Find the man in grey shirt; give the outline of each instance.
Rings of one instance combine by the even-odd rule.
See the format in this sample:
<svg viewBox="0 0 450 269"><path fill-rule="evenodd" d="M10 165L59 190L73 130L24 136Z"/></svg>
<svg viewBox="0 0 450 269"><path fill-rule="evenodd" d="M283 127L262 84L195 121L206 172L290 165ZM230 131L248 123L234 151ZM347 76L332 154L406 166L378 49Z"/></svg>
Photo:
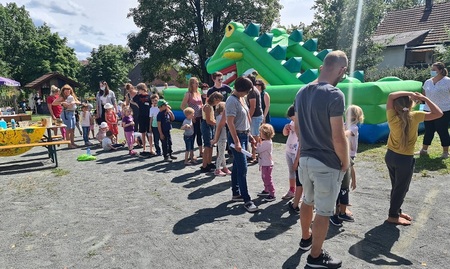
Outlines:
<svg viewBox="0 0 450 269"><path fill-rule="evenodd" d="M299 90L295 100L295 118L299 140L300 160L300 179L303 186L304 197L300 212L300 219L302 231L302 238L300 242L300 249L305 250L312 249L307 258L307 264L314 268L341 268L342 261L332 257L322 248L329 226L329 217L334 214L335 204L343 177L349 165L349 154L347 140L345 136L343 116L344 112L344 95L336 86L344 76L348 63L347 57L343 51L333 51L326 56L318 79ZM310 228L312 221L314 206L317 210L311 233Z"/></svg>

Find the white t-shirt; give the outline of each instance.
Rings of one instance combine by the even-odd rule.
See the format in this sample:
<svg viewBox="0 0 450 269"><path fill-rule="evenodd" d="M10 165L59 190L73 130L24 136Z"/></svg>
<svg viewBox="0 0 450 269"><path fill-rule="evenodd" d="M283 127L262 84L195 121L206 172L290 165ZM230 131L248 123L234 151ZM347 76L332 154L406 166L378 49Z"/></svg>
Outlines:
<svg viewBox="0 0 450 269"><path fill-rule="evenodd" d="M190 125L192 127L190 128L186 128L184 131L184 135L186 136L190 136L194 135L194 130L193 126L192 119L188 120L190 119L185 118L182 124L182 126L186 125Z"/></svg>
<svg viewBox="0 0 450 269"><path fill-rule="evenodd" d="M355 124L350 125L350 126L348 130L350 131L352 135L347 139L349 139L350 149L350 157L356 157L358 146L359 131L359 127Z"/></svg>
<svg viewBox="0 0 450 269"><path fill-rule="evenodd" d="M156 127L158 126L157 123L157 116L160 111L158 107L153 107L153 105L150 109L149 117L152 117L152 124L151 122L152 127Z"/></svg>
<svg viewBox="0 0 450 269"><path fill-rule="evenodd" d="M74 97L71 95L67 96L67 97L65 101L69 104L71 104L65 109L73 111L76 110L77 106L76 106Z"/></svg>
<svg viewBox="0 0 450 269"><path fill-rule="evenodd" d="M290 129L288 137L286 143L286 153L290 153L295 154L297 153L298 145L298 138L296 133L295 132L294 122L292 121L288 124L290 125Z"/></svg>
<svg viewBox="0 0 450 269"><path fill-rule="evenodd" d="M446 111L450 111L450 77L445 77L438 81L435 85L432 80L433 79L429 79L424 83L423 88L426 96L434 103L444 112ZM426 103L423 110L430 111L430 109Z"/></svg>
<svg viewBox="0 0 450 269"><path fill-rule="evenodd" d="M103 96L103 94L100 98L102 105L105 105L107 102L107 96Z"/></svg>
<svg viewBox="0 0 450 269"><path fill-rule="evenodd" d="M110 145L112 145L112 140L108 137L104 137L106 138L103 138L102 142L102 146L103 150L107 151L111 150Z"/></svg>
<svg viewBox="0 0 450 269"><path fill-rule="evenodd" d="M91 113L88 111L84 112L81 112L81 126L84 127L90 127L90 121Z"/></svg>

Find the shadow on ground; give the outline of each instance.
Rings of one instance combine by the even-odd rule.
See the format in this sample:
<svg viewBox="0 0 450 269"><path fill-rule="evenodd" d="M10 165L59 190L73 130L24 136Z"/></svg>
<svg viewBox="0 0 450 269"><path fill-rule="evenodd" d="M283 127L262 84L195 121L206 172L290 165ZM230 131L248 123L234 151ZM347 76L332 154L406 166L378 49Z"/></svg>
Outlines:
<svg viewBox="0 0 450 269"><path fill-rule="evenodd" d="M289 230L292 226L297 224L299 217L297 214L291 214L285 200L281 200L277 203L274 203L259 212L251 217L250 220L252 222L262 222L269 223L265 230L262 230L256 233L255 232L255 237L261 240L268 240L273 238ZM257 206L263 203L261 199L255 200L254 201ZM287 217L282 217L286 212L290 214Z"/></svg>
<svg viewBox="0 0 450 269"><path fill-rule="evenodd" d="M213 208L204 208L197 211L192 215L180 220L174 225L173 229L173 233L178 235L183 234L187 234L195 232L199 229L198 227L208 223L220 222L221 221L227 222L230 221L226 218L222 220L218 218L223 218L227 216L236 215L247 214L243 208L241 204L234 204L230 207L227 206L233 202L224 202Z"/></svg>
<svg viewBox="0 0 450 269"><path fill-rule="evenodd" d="M379 266L399 266L404 265L409 266L414 264L409 260L390 252L395 242L399 240L400 233L399 229L394 225L385 222L382 224L377 226L365 233L365 238L350 247L349 252L350 254L371 264Z"/></svg>
<svg viewBox="0 0 450 269"><path fill-rule="evenodd" d="M33 159L32 161L26 161L28 160L20 161L12 161L7 164L4 164L0 165L0 175L5 175L18 174L27 173L55 168L53 163L48 157L44 157L44 158Z"/></svg>

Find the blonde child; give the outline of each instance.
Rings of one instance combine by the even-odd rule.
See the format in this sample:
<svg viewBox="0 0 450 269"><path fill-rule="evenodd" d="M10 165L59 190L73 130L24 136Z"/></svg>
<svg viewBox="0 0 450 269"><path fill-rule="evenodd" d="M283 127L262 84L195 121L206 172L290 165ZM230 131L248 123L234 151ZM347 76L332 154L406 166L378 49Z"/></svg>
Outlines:
<svg viewBox="0 0 450 269"><path fill-rule="evenodd" d="M217 150L216 169L214 173L217 176L223 176L230 175L231 171L227 168L226 163L225 155L227 139L226 125L225 106L225 102L220 102L216 107L215 113L217 114L216 119L216 129L214 138L211 142L212 146L217 143Z"/></svg>
<svg viewBox="0 0 450 269"><path fill-rule="evenodd" d="M422 94L415 92L398 91L389 94L386 106L387 121L390 131L387 144L388 149L385 156L385 160L389 173L392 189L390 193L390 207L387 222L395 224L406 225L411 225L412 217L402 211L401 207L409 187L412 177L414 169L414 149L418 134L418 126L420 122L433 120L442 117L443 113L439 107ZM415 104L415 101L425 101L426 105L430 108L430 112L412 110Z"/></svg>
<svg viewBox="0 0 450 269"><path fill-rule="evenodd" d="M115 143L117 142L118 130L117 115L114 110L114 106L112 104L108 103L107 102L104 106L105 110L106 110L105 115L105 119L108 125L108 129L113 133L113 143Z"/></svg>
<svg viewBox="0 0 450 269"><path fill-rule="evenodd" d="M188 107L183 110L183 112L186 118L184 120L180 129L185 131L183 136L185 144L186 149L185 154L185 160L183 164L188 165L192 162L193 165L197 162L194 159L194 134L193 121L192 121L195 112L193 108L189 107Z"/></svg>
<svg viewBox="0 0 450 269"><path fill-rule="evenodd" d="M303 190L302 184L300 182L298 172L298 138L295 130L296 128L294 121L295 119L295 109L293 104L287 109L287 117L291 120L290 123L285 125L283 129L283 135L288 136L286 144L285 156L289 174L289 191L281 198L287 200L294 199L288 203L290 209L299 214L299 205L301 198Z"/></svg>
<svg viewBox="0 0 450 269"><path fill-rule="evenodd" d="M345 175L341 184L341 188L336 202L336 211L334 216L330 217L330 222L334 225L339 227L342 226L342 221L354 222L354 218L351 212L346 208L349 204L349 198L350 186L352 190L356 189L356 173L354 167L354 160L356 156L358 145L359 129L358 124L362 123L364 119L363 110L358 106L354 105L350 105L347 109L345 113L347 121L346 122L346 129L345 133L348 140L349 139L351 164Z"/></svg>
<svg viewBox="0 0 450 269"><path fill-rule="evenodd" d="M122 126L124 130L125 139L126 139L128 146L129 151L129 155L136 155L137 153L133 150L134 146L135 139L134 138L134 126L135 124L134 119L132 115L133 113L131 108L129 107L124 107L123 109Z"/></svg>
<svg viewBox="0 0 450 269"><path fill-rule="evenodd" d="M99 127L99 130L96 136L96 138L101 144L103 140L106 136L106 132L108 131L108 126L106 122L102 122Z"/></svg>
<svg viewBox="0 0 450 269"><path fill-rule="evenodd" d="M89 108L87 104L82 104L81 109L82 109L81 118L81 124L82 128L83 138L85 145L86 146L91 146L92 144L93 143L89 142L89 137L90 125L92 116L89 110Z"/></svg>
<svg viewBox="0 0 450 269"><path fill-rule="evenodd" d="M262 124L259 128L260 137L261 141L256 145L256 151L258 154L258 161L261 172L261 176L264 184L264 190L260 193L268 193L263 200L265 202L270 202L275 201L275 189L273 184L272 175L272 171L274 163L272 159L272 149L273 151L272 139L275 133L273 126L269 124Z"/></svg>

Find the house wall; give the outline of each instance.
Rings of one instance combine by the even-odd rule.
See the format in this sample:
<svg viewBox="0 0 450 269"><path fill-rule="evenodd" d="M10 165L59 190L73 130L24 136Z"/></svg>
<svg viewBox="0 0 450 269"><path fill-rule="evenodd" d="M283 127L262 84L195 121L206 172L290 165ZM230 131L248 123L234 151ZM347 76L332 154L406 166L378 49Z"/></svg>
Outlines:
<svg viewBox="0 0 450 269"><path fill-rule="evenodd" d="M378 68L393 68L400 67L404 66L405 60L405 47L403 46L398 46L394 47L387 47L383 52L383 61L378 64Z"/></svg>

